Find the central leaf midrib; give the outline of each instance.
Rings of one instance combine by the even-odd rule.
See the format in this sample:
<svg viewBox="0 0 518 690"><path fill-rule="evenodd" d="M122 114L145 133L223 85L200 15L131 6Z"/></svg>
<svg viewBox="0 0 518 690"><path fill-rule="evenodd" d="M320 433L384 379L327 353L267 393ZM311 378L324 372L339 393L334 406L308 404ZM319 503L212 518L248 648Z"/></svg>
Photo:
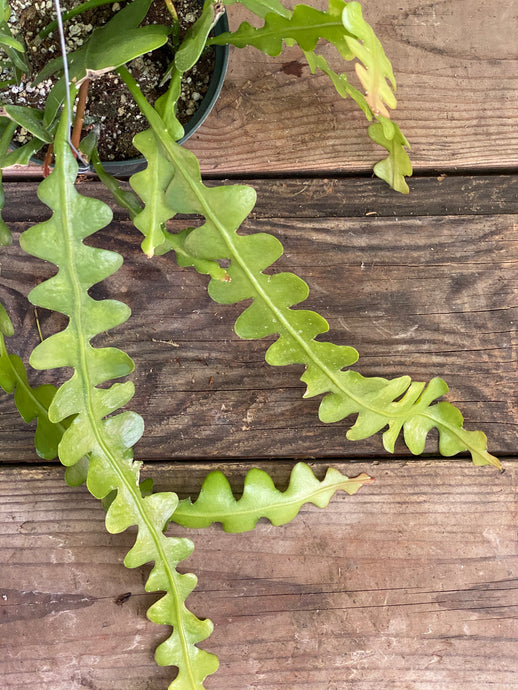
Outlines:
<svg viewBox="0 0 518 690"><path fill-rule="evenodd" d="M294 34L301 33L323 29L339 28L346 33L345 29L341 21L331 21L312 24L309 26L292 26L288 25L277 29L272 29L264 30L264 26L259 28L251 27L255 30L252 39L256 38L259 40L267 39L272 37L277 39L292 38ZM218 44L218 36L213 39L209 39L208 44ZM233 44L229 37L227 37L229 43ZM241 36L237 35L236 39L241 39ZM290 35L287 35L286 28ZM246 35L243 39L247 40Z"/></svg>
<svg viewBox="0 0 518 690"><path fill-rule="evenodd" d="M395 411L389 416L385 410L379 410L367 404L349 391L317 355L315 355L309 343L303 339L284 316L281 310L274 304L242 257L226 228L205 198L199 187L204 185L194 180L184 167L179 156L176 156L170 145L171 140L167 139L167 147L180 172L202 206L205 215L215 226L223 239L231 254L232 259L236 260L263 301L282 324L291 337L300 345L309 358L343 394L355 402L358 407L387 419L387 423L396 419L410 419L407 412L411 411L411 416L421 416L432 421L435 427L444 428L461 440L471 452L471 446L467 443L462 429L458 429L443 420L437 420L433 415L428 413L428 405L424 409L416 409L413 405L409 410ZM180 146L174 142L174 146Z"/></svg>
<svg viewBox="0 0 518 690"><path fill-rule="evenodd" d="M302 348L309 358L341 393L353 401L360 408L387 419L390 428L390 420L403 419L403 424L410 419L408 415L409 410L403 411L395 411L389 418L385 411L380 411L365 403L345 388L342 383L314 353L309 346L289 323L265 293L253 274L248 268L247 263L243 260L226 230L216 214L206 201L202 188L204 183L193 179L182 162L181 156L177 154L175 148L182 150L180 146L169 137L167 127L158 113L144 98L137 84L126 68L119 68L118 72L127 85L155 133L166 149L171 161L177 168L205 212L207 219L211 220L231 253L232 257L239 265L266 305L284 326L287 331ZM412 417L423 417L433 422L433 426L447 430L461 440L464 445L472 452L471 444L466 443L465 434L462 429L457 429L444 420L438 420L428 411L429 405L424 409L411 406Z"/></svg>
<svg viewBox="0 0 518 690"><path fill-rule="evenodd" d="M83 326L82 311L84 301L76 266L74 246L74 234L69 222L69 214L65 212L61 216L61 222L65 236L66 272L69 282L72 286L74 303L73 313L70 317L70 326L77 335L77 358L80 364L80 370L76 369L82 382L83 401L89 422L100 450L131 496L141 520L152 537L157 555L162 563L170 585L169 591L173 594L177 613L177 621L176 626L181 642L187 669L193 690L196 688L181 611L182 603L167 556L161 544L162 532L158 533L153 523L148 517L138 485L129 481L106 442L96 414L91 392L94 387L91 381L87 360L87 349L88 337ZM60 183L63 203L61 209L73 209L72 195L70 195L65 172L65 162L69 153L65 151L66 142L63 149Z"/></svg>
<svg viewBox="0 0 518 690"><path fill-rule="evenodd" d="M387 417L386 413L368 405L344 388L341 382L317 355L305 340L301 336L271 299L249 267L247 263L242 257L235 243L226 231L226 228L212 208L205 200L205 196L199 189L200 184L193 180L178 158L171 152L182 175L198 199L204 210L204 214L216 227L228 248L232 258L237 262L260 297L288 333L301 347L307 355L309 360L325 374L335 387L342 391L342 393L351 399L360 407L380 416ZM403 417L403 412L398 415L394 415L394 418Z"/></svg>
<svg viewBox="0 0 518 690"><path fill-rule="evenodd" d="M333 485L321 486L315 489L302 496L282 500L280 497L275 503L269 502L264 506L248 509L242 509L239 504L242 499L234 499L237 510L231 509L232 512L222 510L206 511L201 511L197 509L195 515L181 508L182 502L172 516L175 517L180 516L210 519L213 522L224 522L230 519L253 516L264 517L271 519L263 511L273 511L287 507L296 506L302 507L304 503L313 502L313 498L328 492L335 493L340 489L345 490L345 486L355 482L354 479L348 478L340 481ZM196 502L192 504L194 506Z"/></svg>

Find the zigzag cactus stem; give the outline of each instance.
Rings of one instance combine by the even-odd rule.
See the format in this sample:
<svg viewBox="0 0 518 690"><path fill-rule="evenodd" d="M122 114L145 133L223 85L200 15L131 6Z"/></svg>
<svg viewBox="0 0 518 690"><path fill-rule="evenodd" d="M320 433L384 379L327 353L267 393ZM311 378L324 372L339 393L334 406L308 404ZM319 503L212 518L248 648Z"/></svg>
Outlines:
<svg viewBox="0 0 518 690"><path fill-rule="evenodd" d="M315 340L317 336L328 331L329 325L324 318L312 311L291 308L307 298L308 288L305 282L291 273L269 275L264 273L282 254L282 244L269 234L241 235L236 232L254 207L256 197L253 188L243 185L207 187L202 182L198 160L192 153L176 143L159 113L146 102L128 71L121 67L119 72L151 125L153 136L149 131L135 137L135 144L150 161L156 174L151 178L146 170L129 180L136 190L144 193L143 200L146 205L160 202L161 224L178 213L203 215L206 223L190 232L185 243L186 252L199 259L231 262L227 270L230 281L210 280L208 293L217 303L230 304L252 299L252 304L239 316L235 325L236 334L245 339L256 339L275 334L280 338L267 349L266 361L272 365L303 364L306 370L300 379L308 386L304 397L323 395L319 410L320 420L333 423L356 413L356 419L346 436L352 440L364 439L383 429L384 448L391 453L401 431L411 453L422 454L428 433L434 427L439 431L439 450L445 457L468 450L475 464L500 466L499 460L487 452L487 439L482 432L464 430L462 414L450 402L433 402L449 390L443 379L435 378L427 385L404 376L391 380L375 377L370 378L345 368L356 362L358 354L353 348ZM146 234L139 222L141 213L135 217L135 224ZM149 184L136 184L140 180L147 180Z"/></svg>
<svg viewBox="0 0 518 690"><path fill-rule="evenodd" d="M198 648L197 644L211 634L213 625L209 620L199 620L185 607L185 600L196 585L195 575L177 573L177 564L189 556L194 548L190 540L166 536L163 531L178 502L177 494L166 492L143 496L139 484L140 463L132 460L132 448L143 432L142 417L131 411L117 412L131 400L134 390L132 382L112 383L108 388L98 386L131 373L134 364L124 352L112 347L94 348L90 342L95 336L124 322L129 316L129 307L116 300L94 300L89 294L90 287L116 272L123 260L117 253L84 244L84 240L106 225L112 218L111 210L101 201L80 195L74 185L78 168L69 146L67 117L63 114L56 136L56 164L52 173L39 187L39 197L54 213L49 220L34 226L22 234L20 243L25 252L58 265L58 273L32 290L28 298L34 304L69 316L66 328L43 341L32 352L30 362L37 370L71 366L74 374L56 391L49 408L49 418L54 424L73 418L58 445L59 458L66 467L74 467L85 455L89 455L87 487L99 500L116 493L106 515L106 528L111 533L118 533L136 525L138 529L136 542L125 558L125 566L133 568L153 561L154 565L146 584L146 591L165 593L148 611L149 620L174 627L171 634L156 650L158 664L176 666L179 673L170 686L170 690L200 690L205 677L217 670L218 662L215 656Z"/></svg>

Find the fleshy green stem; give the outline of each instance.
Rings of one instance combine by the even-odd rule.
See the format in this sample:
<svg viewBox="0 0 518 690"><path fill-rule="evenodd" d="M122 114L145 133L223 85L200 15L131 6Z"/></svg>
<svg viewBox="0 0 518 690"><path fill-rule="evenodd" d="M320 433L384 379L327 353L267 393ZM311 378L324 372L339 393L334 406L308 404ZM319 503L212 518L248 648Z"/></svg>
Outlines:
<svg viewBox="0 0 518 690"><path fill-rule="evenodd" d="M17 127L17 123L9 119L8 119L3 133L0 139L0 246L9 246L12 242L12 236L8 227L2 218L1 213L4 207L4 193L2 179L2 175L3 159L6 154L13 135Z"/></svg>
<svg viewBox="0 0 518 690"><path fill-rule="evenodd" d="M40 413L42 415L48 419L48 407L42 404L40 400L35 396L33 390L21 376L13 365L8 352L3 334L0 333L0 357L5 357L5 361L12 375L16 382L16 386L23 389L24 394L30 399L34 406ZM56 426L61 435L65 432L66 428L60 421L52 423Z"/></svg>

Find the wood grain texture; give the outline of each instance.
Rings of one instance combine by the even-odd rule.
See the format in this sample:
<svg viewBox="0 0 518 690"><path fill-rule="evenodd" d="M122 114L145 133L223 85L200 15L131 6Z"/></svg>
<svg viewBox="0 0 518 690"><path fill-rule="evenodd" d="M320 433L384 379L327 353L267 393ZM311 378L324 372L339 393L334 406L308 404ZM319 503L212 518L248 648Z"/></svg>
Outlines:
<svg viewBox="0 0 518 690"><path fill-rule="evenodd" d="M513 3L488 4L482 0L457 0L453 2L413 0L388 0L381 2L363 2L364 17L372 24L393 64L398 84L398 107L394 117L412 145L412 158L415 169L448 171L515 167L518 162L518 93L517 10ZM367 138L367 122L351 100L342 101L336 94L325 75L311 75L297 47L289 49L277 58L270 58L251 48L233 49L223 92L212 114L188 145L200 156L205 172L262 174L300 172L368 172L384 152ZM353 84L358 85L351 64L343 65L336 61L334 48L323 46L319 50L338 71L345 71ZM246 16L242 9L229 9L231 28L236 28ZM308 4L321 9L328 7L326 0L312 0ZM293 63L300 65L297 77L293 72Z"/></svg>
<svg viewBox="0 0 518 690"><path fill-rule="evenodd" d="M366 471L377 479L353 497L338 495L324 512L307 506L293 523L278 529L263 521L253 533L226 536L217 526L198 532L176 528L171 531L194 539L196 549L183 568L199 575L199 585L187 602L198 615L211 617L217 628L203 647L220 655L221 671L207 681L207 690L518 690L517 631L517 396L518 249L516 176L487 174L515 169L518 161L516 7L513 3L368 0L362 4L393 62L399 83L397 120L410 141L416 171L437 171L437 176L412 179L410 198L394 195L380 181L343 176L368 172L382 152L367 138L365 121L352 102L339 100L324 76L311 76L296 48L270 59L251 49L232 51L228 79L214 111L190 143L208 177L254 178L260 201L242 232L270 231L284 242L286 253L273 270L294 270L310 284L309 306L329 320L332 340L359 348L361 373L391 377L405 372L422 381L441 374L451 385L450 399L462 408L468 428L482 428L489 436L490 449L503 458L505 472L473 467L467 459L438 460L434 436L427 445L428 460L412 461L400 443L392 461L382 451L380 437L354 444L344 440L350 420L324 427L317 419L318 400L303 401L298 367L272 369L263 362L267 342L242 342L233 335L232 325L241 308L217 306L206 297L206 279L164 257L148 261L139 250L140 238L121 212L94 242L123 252L126 262L119 273L92 291L94 298L121 297L133 308L130 323L95 340L97 344L121 345L136 361L136 396L130 406L144 415L147 432L135 451L159 490L176 490L181 497L196 494L208 469L223 468L238 494L251 463L269 471L282 489L286 486L293 457L320 458L311 464L320 478L329 462L351 476ZM145 569L127 570L121 564L135 534L107 535L102 508L82 489L67 488L61 466L36 464L31 427L24 427L9 397L0 398L0 685L8 690L161 690L173 676L153 663L153 650L166 634L144 617L153 597L144 593ZM36 315L46 336L65 324L61 317L28 306L27 292L55 269L22 255L16 244L3 255L0 268L0 300L10 308L17 332L10 347L26 357L37 341ZM8 188L5 216L16 234L49 214L36 200L34 183ZM58 382L57 372L45 372L33 380ZM246 14L231 7L231 23L234 28ZM81 191L97 195L100 187L84 180ZM474 170L478 177L438 175ZM310 0L323 9L326 0Z"/></svg>
<svg viewBox="0 0 518 690"><path fill-rule="evenodd" d="M518 309L516 206L508 179L495 177L477 199L478 180L464 180L462 193L453 200L441 197L455 215L411 215L421 208L410 198L406 210L400 196L398 216L357 216L360 208L376 208L372 201L377 182L337 180L338 199L353 199L354 216L345 205L342 215L331 184L300 181L300 197L293 182L278 197L281 181L262 182L262 205L242 230L272 232L284 243L286 253L273 270L293 270L310 284L310 296L305 305L322 313L330 323L332 341L355 346L361 354L356 368L365 375L390 378L406 373L419 381L442 375L452 388L448 397L462 409L468 429L481 428L487 433L492 453L505 456L516 453L518 374L516 364ZM138 235L128 222L119 219L99 235L95 242L123 253L126 262L117 274L92 290L95 297L120 297L132 307L132 320L95 342L121 346L136 360L136 396L130 405L145 418L147 433L139 444L139 455L149 460L211 458L384 456L380 437L352 444L344 438L352 420L326 426L317 421L318 399L304 401L300 367L271 368L263 362L267 341L240 341L233 333L233 324L242 307L220 307L209 300L205 288L207 280L188 269L178 269L172 257L157 257L151 261L141 254ZM15 243L6 253L1 274L2 300L11 308L17 335L9 341L13 350L26 357L38 340L34 310L25 299L31 287L55 269L23 255ZM0 398L0 459L5 462L35 461L31 429L21 422L10 398ZM42 217L42 206L26 193L24 206L11 206L6 212L21 219ZM442 183L433 178L419 181L421 199L435 199L440 207ZM39 320L45 337L64 324L62 318L39 309ZM36 374L36 380L57 381L57 373ZM426 452L436 453L436 441L432 434ZM18 232L29 223L21 220L10 225ZM395 452L406 454L402 443Z"/></svg>
<svg viewBox="0 0 518 690"><path fill-rule="evenodd" d="M518 16L516 3L488 3L483 0L432 0L366 0L363 5L365 19L372 24L393 64L398 84L398 106L394 117L412 145L412 161L416 171L502 170L516 167L518 163L518 53L516 47ZM189 141L188 146L199 156L204 173L262 175L300 173L367 173L385 153L367 137L367 121L351 99L341 100L325 75L311 75L299 48L288 48L277 58L269 57L252 48L232 49L228 73L220 98L203 126ZM352 64L339 61L334 47L322 46L318 49L338 72L345 71L353 84L359 87ZM232 29L251 17L243 7L235 5L229 8L229 18ZM321 10L327 7L327 0L307 0L309 4Z"/></svg>
<svg viewBox="0 0 518 690"><path fill-rule="evenodd" d="M285 177L278 179L250 178L232 178L226 183L249 184L257 190L257 201L251 216L255 218L279 218L288 217L307 218L362 217L366 216L389 217L515 214L518 208L518 178L514 175L481 175L461 176L415 177L408 180L410 191L408 196L395 193L381 181L376 179L330 177L326 178L299 178ZM2 215L6 222L19 222L21 218L34 223L48 218L48 210L44 205L35 201L37 181L20 181L5 184L6 200ZM102 184L97 181L80 176L77 188L84 194L98 198L113 206L111 195ZM114 218L118 220L128 219L127 211L118 207L113 207ZM209 177L204 178L207 185L221 184L221 179ZM120 181L125 190L130 188L128 182Z"/></svg>
<svg viewBox="0 0 518 690"><path fill-rule="evenodd" d="M336 690L386 688L409 690L492 688L503 690L518 688L517 631L517 599L516 496L518 462L508 459L503 475L492 468L476 468L464 461L367 463L334 463L351 477L364 470L377 479L352 498L339 493L324 512L307 506L292 524L277 529L262 521L254 532L227 536L217 526L204 530L172 530L195 541L195 553L183 566L199 575L199 584L188 603L198 615L212 617L216 630L203 646L221 656L221 669L206 684L208 690ZM102 508L82 489L66 488L60 468L3 468L0 472L0 590L0 672L4 689L12 690L33 687L43 690L158 690L166 687L171 672L156 667L151 654L165 633L145 619L144 611L154 598L143 593L144 572L123 569L122 560L134 536L106 534ZM151 469L159 489L177 490L181 496L196 494L208 469L206 464L157 464ZM262 463L283 489L289 476L289 463ZM221 463L237 492L242 484L246 465ZM313 466L320 477L325 467L319 462Z"/></svg>

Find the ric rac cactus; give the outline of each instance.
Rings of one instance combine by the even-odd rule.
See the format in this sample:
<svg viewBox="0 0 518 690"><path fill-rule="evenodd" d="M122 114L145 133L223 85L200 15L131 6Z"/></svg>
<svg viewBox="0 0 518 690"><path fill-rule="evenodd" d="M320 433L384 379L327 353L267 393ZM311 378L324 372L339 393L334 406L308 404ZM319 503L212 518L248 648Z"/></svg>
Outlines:
<svg viewBox="0 0 518 690"><path fill-rule="evenodd" d="M278 0L239 0L256 18L255 27L246 21L233 32L212 33L213 27L232 0L205 0L195 24L180 38L175 6L167 0L168 24L147 24L152 0L129 0L115 4L100 0L67 3L64 13L56 0L55 13L38 38L57 32L63 53L52 58L34 78L36 84L54 80L42 108L0 100L0 168L27 162L34 153L45 150L45 169L53 169L40 185L37 194L52 216L22 232L20 246L24 253L55 265L55 274L33 286L27 299L32 305L65 315L66 326L38 343L26 363L7 348L15 330L5 308L0 304L0 386L13 400L24 422L36 422L35 445L37 454L46 461L58 457L66 469L66 480L73 486L86 482L87 488L106 508L106 529L113 535L134 527L135 541L123 563L130 569L152 564L144 589L162 595L146 612L150 621L170 627L169 636L156 648L156 663L172 667L169 690L200 690L220 662L210 651L211 620L194 616L185 603L196 584L196 575L178 571L195 548L180 527L203 528L219 522L227 532L251 531L262 517L276 526L291 522L307 502L324 509L338 489L351 495L374 480L365 473L351 479L331 467L321 481L304 462L294 465L287 490L280 491L266 472L253 468L247 475L242 496L236 499L225 476L216 470L208 475L198 497L179 500L174 490L156 492L140 478L141 463L133 459L133 448L145 430L142 416L128 408L134 395L133 360L119 348L98 346L94 339L131 319L129 307L118 299L94 299L89 290L116 273L123 261L122 254L97 247L95 234L111 222L112 212L103 201L79 193L78 172L88 163L143 236L141 248L148 258L172 252L178 264L209 276L208 293L217 304L244 304L233 329L244 340L275 336L264 357L272 366L302 365L306 398L319 396L319 419L327 424L355 415L346 438L360 441L381 431L384 448L391 453L399 437L413 454L422 454L429 431L438 431L440 452L447 457L468 450L475 465L501 465L489 452L483 432L464 429L461 411L441 398L449 389L444 381L414 382L407 375L393 379L367 377L350 367L359 360L356 349L321 339L330 328L324 317L299 305L308 297L308 284L291 272L273 273L269 270L284 251L274 234L244 234L241 226L254 209L256 194L251 186L239 184L208 186L202 180L199 161L180 141L185 131L176 115L183 75L196 64L208 46L249 46L275 57L287 46L299 48L312 73L324 72L341 98L351 97L367 117L369 138L387 151L387 157L375 165L373 172L402 194L409 192L405 177L412 173L407 139L390 116L396 105L396 83L392 66L358 2L330 0L326 11L300 4L289 10ZM79 141L71 131L81 131L81 116L90 82L116 70L147 124L132 142L147 164L129 180L131 189L126 189L106 170L97 149L98 132L95 126ZM4 58L0 80L4 86L20 84L30 70L31 59L8 0L0 0L0 49ZM164 94L153 104L147 100L127 63L164 47L172 52L163 76ZM65 24L109 3L112 16L74 49L63 50ZM356 63L351 75L336 72L316 49L321 40L333 45L342 61ZM30 367L39 370L67 370L67 381L32 387ZM169 220L195 215L199 225L172 232ZM0 217L0 245L13 242L8 225ZM22 127L27 139L13 148L13 137ZM0 212L5 204L0 176Z"/></svg>
<svg viewBox="0 0 518 690"><path fill-rule="evenodd" d="M107 388L99 388L100 384L125 376L132 371L133 364L125 353L115 348L95 348L90 340L99 333L117 326L129 317L129 310L123 303L112 300L95 301L88 294L89 287L117 271L123 260L119 254L85 245L82 241L111 221L111 210L100 201L79 195L74 186L78 165L69 149L63 117L56 136L56 165L53 172L40 186L39 197L54 212L50 220L32 227L22 235L20 242L25 251L41 259L52 260L59 269L56 275L33 289L29 297L33 304L64 313L69 319L67 327L40 343L31 354L31 365L36 368L72 367L73 375L55 393L48 410L49 421L56 424L73 416L73 420L64 432L58 448L59 459L66 466L73 466L84 456L88 456L87 487L96 498L101 499L116 491L106 516L106 528L111 533L118 533L134 525L138 528L136 543L125 557L125 565L131 569L153 561L154 565L146 584L146 592L165 592L164 596L148 610L148 616L152 621L173 626L172 635L156 649L157 664L178 666L178 675L171 688L183 689L201 687L205 677L216 670L218 663L215 657L195 646L212 632L212 622L198 620L185 606L185 600L196 584L195 575L177 573L176 566L192 553L192 543L187 539L166 536L163 531L179 500L173 491L143 496L139 487L140 463L133 461L131 448L142 435L143 425L140 415L127 411L113 414L130 401L134 391L132 382L113 383Z"/></svg>

